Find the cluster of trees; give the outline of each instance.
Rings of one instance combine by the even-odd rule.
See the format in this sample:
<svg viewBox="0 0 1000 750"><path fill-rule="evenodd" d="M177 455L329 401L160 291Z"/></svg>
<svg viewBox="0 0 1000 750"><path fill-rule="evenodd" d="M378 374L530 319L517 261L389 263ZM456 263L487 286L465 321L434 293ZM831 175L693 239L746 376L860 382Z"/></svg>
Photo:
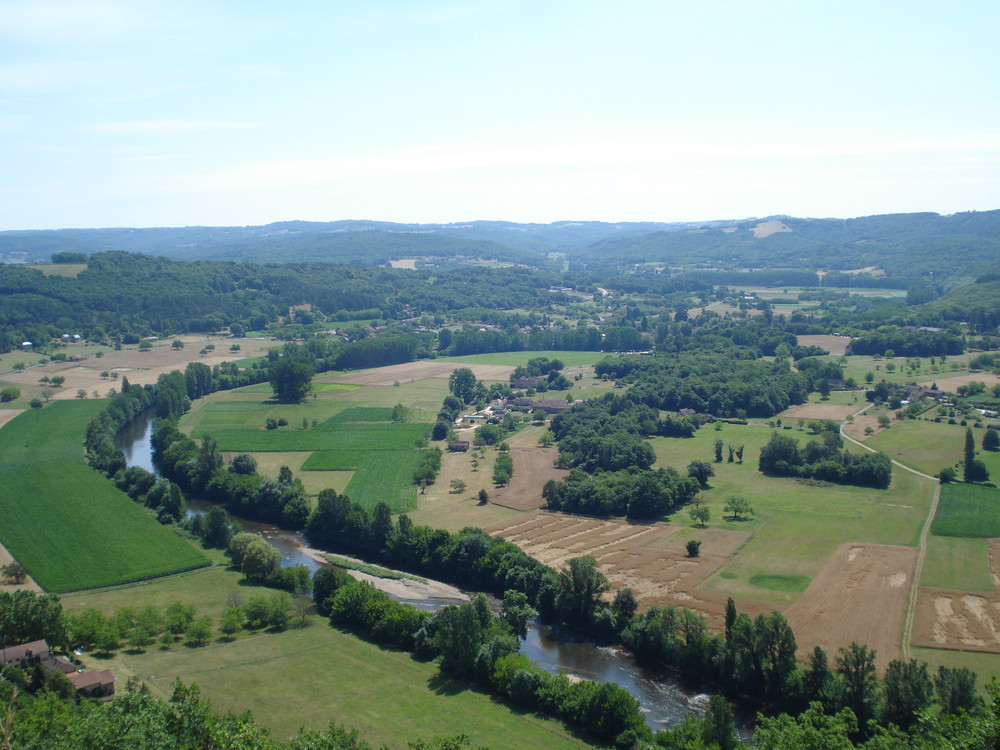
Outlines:
<svg viewBox="0 0 1000 750"><path fill-rule="evenodd" d="M551 676L518 654L518 637L525 637L527 621L535 614L524 593L510 590L504 595L498 615L493 613L485 597L480 594L471 603L446 607L432 615L409 605L394 601L368 584L355 581L347 576L321 572L326 581L321 609L335 624L347 627L374 641L411 652L423 659L438 659L441 672L475 682L528 710L561 718L570 726L621 747L633 747L639 739L649 739L650 733L644 722L636 699L624 689L609 683L600 684L590 681L571 682L564 675Z"/></svg>
<svg viewBox="0 0 1000 750"><path fill-rule="evenodd" d="M986 482L989 478L989 473L984 463L976 457L975 443L972 428L967 428L965 437L963 467L963 482ZM984 434L983 447L988 450L996 450L1000 442L997 438L997 431L988 429ZM992 438L987 440L992 433Z"/></svg>
<svg viewBox="0 0 1000 750"><path fill-rule="evenodd" d="M470 326L458 331L442 331L439 337L439 350L441 354L452 356L497 352L518 351L597 351L601 352L634 351L649 349L652 345L652 339L631 325L605 325L600 327L592 326L536 329L524 334L516 330L503 331L485 330L475 326Z"/></svg>
<svg viewBox="0 0 1000 750"><path fill-rule="evenodd" d="M908 730L936 699L944 715L976 710L981 705L975 689L976 675L967 669L940 667L932 678L926 664L911 660L892 660L888 665L881 681L876 670L876 652L856 643L840 649L832 665L821 647L815 647L805 668L797 662L795 636L782 615L776 612L753 619L737 612L731 598L727 604L725 632L719 635L708 631L702 618L685 609L652 607L632 619L621 639L642 660L676 667L687 673L700 674L729 692L753 696L771 711L798 715L817 704L821 713L832 717L846 710L848 718L840 742L852 737L867 737L879 730L869 720ZM780 724L796 721L787 716Z"/></svg>
<svg viewBox="0 0 1000 750"><path fill-rule="evenodd" d="M658 412L637 402L630 393L623 395L609 393L598 399L590 399L554 416L550 424L550 430L559 442L560 455L559 463L569 468L578 467L590 473L600 470L613 471L634 467L647 470L655 460L655 454L645 438L658 432Z"/></svg>
<svg viewBox="0 0 1000 750"><path fill-rule="evenodd" d="M258 474L254 462L244 459L233 461L227 469L216 441L206 433L198 443L179 430L173 419L158 419L152 437L155 459L162 475L192 495L211 497L237 515L280 525L292 529L302 529L305 525L310 507L302 481L293 476L288 467L280 467L278 477L265 477Z"/></svg>
<svg viewBox="0 0 1000 750"><path fill-rule="evenodd" d="M422 490L426 487L434 483L441 466L442 456L443 454L440 448L434 447L425 451L413 475L413 482L419 486Z"/></svg>
<svg viewBox="0 0 1000 750"><path fill-rule="evenodd" d="M923 357L961 354L964 350L964 338L947 331L908 330L894 325L884 325L872 331L863 332L850 342L846 353L856 355L872 355L910 357Z"/></svg>
<svg viewBox="0 0 1000 750"><path fill-rule="evenodd" d="M803 450L799 448L797 439L774 432L768 442L761 450L758 465L759 471L771 475L810 478L836 483L857 485L882 489L888 488L891 481L892 469L891 460L883 453L854 454L844 450L839 432L835 429L822 432L821 440L810 440Z"/></svg>
<svg viewBox="0 0 1000 750"><path fill-rule="evenodd" d="M504 486L508 484L514 471L513 461L508 452L499 452L495 461L492 477L494 483L499 486Z"/></svg>
<svg viewBox="0 0 1000 750"><path fill-rule="evenodd" d="M687 408L721 417L770 417L794 404L804 403L811 388L811 379L804 374L790 372L787 362L769 362L737 359L729 355L681 353L677 355L628 356L608 357L597 363L594 371L597 376L632 385L628 397L655 409L678 411Z"/></svg>
<svg viewBox="0 0 1000 750"><path fill-rule="evenodd" d="M5 718L3 741L6 747L31 748L35 750L62 750L69 748L99 747L117 750L185 750L208 747L228 750L371 750L371 746L360 739L356 731L347 729L332 722L326 730L303 730L287 741L274 740L267 728L257 724L250 713L219 713L203 698L197 685L184 686L180 681L175 682L171 696L167 701L153 696L143 684L131 679L113 700L105 701L63 699L47 691L33 695L11 683L0 684L0 712ZM411 746L417 750L457 750L469 746L467 736L457 736L426 742L416 739Z"/></svg>
<svg viewBox="0 0 1000 750"><path fill-rule="evenodd" d="M681 477L673 468L657 469L601 471L591 476L576 468L561 481L551 480L545 483L542 493L549 509L572 513L605 516L626 516L630 518L645 520L658 518L693 500L699 489L699 482L691 477Z"/></svg>

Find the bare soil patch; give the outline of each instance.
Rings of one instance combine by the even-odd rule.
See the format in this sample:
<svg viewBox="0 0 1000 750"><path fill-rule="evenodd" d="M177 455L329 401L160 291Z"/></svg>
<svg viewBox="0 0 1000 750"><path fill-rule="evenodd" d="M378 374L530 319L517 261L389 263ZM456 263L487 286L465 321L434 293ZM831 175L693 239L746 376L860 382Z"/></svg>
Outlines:
<svg viewBox="0 0 1000 750"><path fill-rule="evenodd" d="M831 355L844 355L848 346L852 340L851 337L846 336L824 335L800 335L796 337L798 346L817 346L829 351Z"/></svg>
<svg viewBox="0 0 1000 750"><path fill-rule="evenodd" d="M0 411L0 427L1 427L25 410L21 409L4 409Z"/></svg>
<svg viewBox="0 0 1000 750"><path fill-rule="evenodd" d="M935 382L939 390L955 393L959 386L968 384L974 381L985 383L988 388L1000 383L1000 377L991 373L983 372L979 372L940 378L925 381L919 384L925 387L931 387Z"/></svg>
<svg viewBox="0 0 1000 750"><path fill-rule="evenodd" d="M856 412L858 407L850 405L841 405L825 403L808 403L793 406L777 415L783 419L799 419L843 421L848 416Z"/></svg>
<svg viewBox="0 0 1000 750"><path fill-rule="evenodd" d="M846 435L862 443L884 428L879 425L877 417L866 414L856 416L853 422L844 425L843 430ZM866 434L866 428L871 428L873 432L870 434Z"/></svg>
<svg viewBox="0 0 1000 750"><path fill-rule="evenodd" d="M781 221L775 220L758 223L752 230L755 238L764 238L773 234L783 232L792 232L793 230Z"/></svg>
<svg viewBox="0 0 1000 750"><path fill-rule="evenodd" d="M558 568L571 558L586 555L593 555L614 589L630 586L643 607L672 605L686 607L703 614L714 629L724 629L725 595L702 591L696 587L728 560L745 538L744 533L710 529L698 530L694 535L703 542L699 558L687 558L684 542L691 536L682 532L682 527L667 523L634 523L618 519L601 519L539 511L486 527L487 533L503 537L546 564ZM774 609L772 604L742 599L737 602L738 609L753 616Z"/></svg>
<svg viewBox="0 0 1000 750"><path fill-rule="evenodd" d="M374 386L391 386L396 382L407 382L427 378L448 378L454 370L463 367L470 368L479 380L496 381L506 381L515 368L511 366L480 364L462 365L458 364L432 361L418 361L351 373L317 380L326 383L341 383Z"/></svg>
<svg viewBox="0 0 1000 750"><path fill-rule="evenodd" d="M951 649L1000 653L1000 539L989 539L989 560L994 592L988 593L926 588L920 590L917 605L913 638L914 645L943 649Z"/></svg>
<svg viewBox="0 0 1000 750"><path fill-rule="evenodd" d="M389 263L390 267L394 268L414 270L416 269L417 258L409 258L405 259L390 260Z"/></svg>
<svg viewBox="0 0 1000 750"><path fill-rule="evenodd" d="M490 490L490 503L517 510L527 511L542 507L545 503L540 490L549 479L558 481L570 473L566 470L554 468L554 462L558 456L558 450L555 446L543 447L538 445L538 438L545 428L541 427L529 427L524 429L508 441L514 469L510 484L504 487Z"/></svg>
<svg viewBox="0 0 1000 750"><path fill-rule="evenodd" d="M800 598L783 613L797 636L800 658L805 659L813 646L818 645L831 654L855 641L877 650L881 669L893 659L901 658L900 640L908 593L917 553L916 548L848 543L843 543L837 550Z"/></svg>

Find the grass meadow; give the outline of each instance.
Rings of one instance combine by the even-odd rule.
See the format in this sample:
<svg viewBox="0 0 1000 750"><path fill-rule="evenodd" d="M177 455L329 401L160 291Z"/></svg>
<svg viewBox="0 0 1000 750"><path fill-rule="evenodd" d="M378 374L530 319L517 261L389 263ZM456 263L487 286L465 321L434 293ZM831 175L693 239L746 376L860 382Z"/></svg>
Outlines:
<svg viewBox="0 0 1000 750"><path fill-rule="evenodd" d="M0 506L0 541L45 590L57 592L99 587L176 572L208 564L208 558L193 545L157 522L149 513L85 463L81 443L87 424L105 407L106 401L61 401L23 413L0 429Z"/></svg>
<svg viewBox="0 0 1000 750"><path fill-rule="evenodd" d="M132 675L141 678L158 697L169 697L174 679L197 684L218 710L237 712L251 710L256 720L282 739L295 734L301 728L324 728L332 720L357 729L362 738L376 746L405 747L408 741L471 732L473 744L514 748L543 747L553 750L590 747L588 743L572 736L557 722L517 712L465 684L439 677L436 665L415 660L407 653L384 649L335 628L318 616L309 616L307 626L278 633L246 634L231 643L217 640L202 648L155 646L143 653L120 652L108 660L85 656L89 668L112 669L121 685ZM245 585L236 571L215 567L147 583L67 596L62 602L72 614L93 607L110 614L121 607L164 606L176 600L196 607L199 614L209 614L216 624L226 601L236 597L246 600L259 589Z"/></svg>
<svg viewBox="0 0 1000 750"><path fill-rule="evenodd" d="M865 443L871 447L885 452L898 461L930 475L934 475L947 466L959 466L959 477L961 473L960 464L963 460L966 431L966 427L916 419L893 422L889 429L879 431ZM973 433L978 453L977 458L983 461L994 480L1000 479L1000 452L979 451L985 430L973 428Z"/></svg>
<svg viewBox="0 0 1000 750"><path fill-rule="evenodd" d="M941 494L936 514L931 526L931 532L939 536L973 538L983 538L1000 537L1000 490L984 486L955 483L941 486Z"/></svg>
<svg viewBox="0 0 1000 750"><path fill-rule="evenodd" d="M933 494L934 484L896 467L891 487L887 490L808 482L792 478L768 477L757 471L757 459L772 430L765 425L723 425L719 431L712 426L702 427L693 438L656 438L651 441L657 456L656 466L672 466L683 474L691 460L709 461L717 474L699 496L712 513L708 527L749 532L749 538L723 569L703 584L709 590L784 604L794 602L842 541L910 546L916 545ZM745 445L744 463L715 463L713 444L718 437L726 444ZM738 494L748 499L756 512L746 520L733 521L723 510L726 498ZM814 436L801 429L781 431L798 439L802 446ZM693 525L686 508L675 514L672 521L687 526Z"/></svg>
<svg viewBox="0 0 1000 750"><path fill-rule="evenodd" d="M411 477L423 454L414 445L427 434L433 417L447 392L447 380L431 378L397 386L366 386L320 383L315 395L298 404L279 404L268 398L271 390L260 385L214 394L193 404L181 426L196 438L209 433L226 453L247 452L253 454L263 475L276 475L281 466L287 466L300 477L311 496L326 488L335 489L369 508L384 500L396 514L416 507L417 492ZM411 410L411 422L391 423L392 407L399 402ZM272 430L263 429L266 419L287 419L288 426Z"/></svg>
<svg viewBox="0 0 1000 750"><path fill-rule="evenodd" d="M993 587L989 564L987 542L985 538L965 538L938 536L930 533L927 538L928 546L920 583L921 587L949 589L966 591L993 592Z"/></svg>

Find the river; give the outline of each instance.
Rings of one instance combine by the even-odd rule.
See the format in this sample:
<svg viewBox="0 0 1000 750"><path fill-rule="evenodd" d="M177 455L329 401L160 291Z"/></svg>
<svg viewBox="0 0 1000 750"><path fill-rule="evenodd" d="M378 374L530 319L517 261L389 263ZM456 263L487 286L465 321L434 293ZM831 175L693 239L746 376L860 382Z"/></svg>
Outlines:
<svg viewBox="0 0 1000 750"><path fill-rule="evenodd" d="M703 715L708 702L708 696L694 686L686 685L671 673L660 673L639 666L633 658L615 648L598 646L568 629L546 626L537 622L530 624L527 639L521 643L521 652L551 673L565 672L569 677L614 683L629 691L639 702L647 724L654 732L675 725L691 714ZM248 531L259 534L281 553L283 567L305 565L314 573L322 564L303 550L309 543L303 534L278 528L273 525L229 516ZM129 466L137 465L158 474L153 463L151 441L153 418L145 414L137 418L118 435L115 443L124 453ZM456 601L432 597L425 599L401 599L426 611L435 611ZM189 500L188 515L207 512L212 503L202 500Z"/></svg>

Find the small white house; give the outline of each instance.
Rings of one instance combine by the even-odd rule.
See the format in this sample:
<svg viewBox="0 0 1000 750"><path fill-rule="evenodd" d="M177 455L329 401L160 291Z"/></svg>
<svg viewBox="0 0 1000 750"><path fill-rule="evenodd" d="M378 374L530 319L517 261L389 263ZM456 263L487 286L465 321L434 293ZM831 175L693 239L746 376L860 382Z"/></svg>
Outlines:
<svg viewBox="0 0 1000 750"><path fill-rule="evenodd" d="M29 341L24 341L21 345L23 350L28 350L33 348L33 343Z"/></svg>

